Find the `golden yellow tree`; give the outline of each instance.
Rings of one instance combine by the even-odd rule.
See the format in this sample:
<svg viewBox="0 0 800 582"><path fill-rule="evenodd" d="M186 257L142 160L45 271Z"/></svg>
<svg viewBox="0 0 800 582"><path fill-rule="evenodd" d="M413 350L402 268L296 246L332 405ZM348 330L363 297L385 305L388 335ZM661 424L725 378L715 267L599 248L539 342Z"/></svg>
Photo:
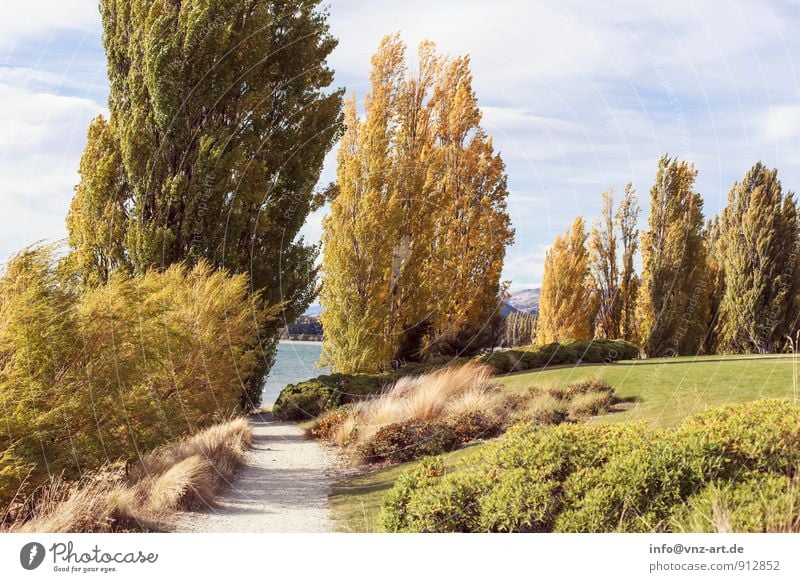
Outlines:
<svg viewBox="0 0 800 582"><path fill-rule="evenodd" d="M508 194L504 163L500 155L494 153L492 140L481 127L481 114L473 88L469 57L461 57L448 62L438 80L433 97L436 113L436 136L439 167L436 186L437 216L436 233L433 239L432 268L427 271L433 275L431 303L433 310L428 352L454 355L472 352L470 346L481 347L492 323L492 316L498 309L498 296L502 291L500 281L506 247L514 240L505 200Z"/></svg>
<svg viewBox="0 0 800 582"><path fill-rule="evenodd" d="M482 128L467 58L448 60L436 55L433 43L420 44L418 73L410 75L405 65L405 46L396 34L383 39L372 60L371 89L365 100L365 117L360 120L355 99L351 97L345 106L345 132L338 154L337 186L332 193L330 213L323 222L323 254L322 321L325 331L323 359L337 370L347 372L384 370L399 361L418 360L430 354L473 349L482 341L481 328L497 307L503 256L513 236L506 210L507 189L503 163Z"/></svg>
<svg viewBox="0 0 800 582"><path fill-rule="evenodd" d="M567 339L590 339L593 334L593 324L597 311L597 302L592 288L589 264L589 255L586 247L587 237L583 217L577 217L565 233L558 236L546 255L539 304L539 315L537 335L537 342L542 345Z"/></svg>

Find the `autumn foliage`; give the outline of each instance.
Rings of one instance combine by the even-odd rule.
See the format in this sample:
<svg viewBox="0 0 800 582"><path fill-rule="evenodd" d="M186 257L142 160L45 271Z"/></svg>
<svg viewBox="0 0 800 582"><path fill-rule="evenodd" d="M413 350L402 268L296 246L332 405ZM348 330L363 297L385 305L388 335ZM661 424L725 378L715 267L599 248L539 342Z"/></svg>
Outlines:
<svg viewBox="0 0 800 582"><path fill-rule="evenodd" d="M191 270L179 265L133 278L116 271L105 285L78 292L68 268L54 260L52 246L25 249L11 261L0 281L0 425L0 505L4 505L16 494L24 495L55 474L71 479L108 462L137 458L163 443L225 419L240 408L244 387L260 356L255 330L265 313L257 296L248 296L247 277L214 270L202 262Z"/></svg>
<svg viewBox="0 0 800 582"><path fill-rule="evenodd" d="M419 73L410 74L405 64L405 46L397 35L384 38L372 61L371 88L365 100L366 117L360 118L354 97L345 104L345 131L338 153L337 185L324 223L323 252L322 322L325 329L324 358L339 372L372 372L388 369L394 361L420 360L432 354L474 354L486 341L484 331L497 309L504 253L513 236L506 208L507 189L504 163L481 125L481 115L472 85L468 56L449 59L437 55L432 42L419 45Z"/></svg>

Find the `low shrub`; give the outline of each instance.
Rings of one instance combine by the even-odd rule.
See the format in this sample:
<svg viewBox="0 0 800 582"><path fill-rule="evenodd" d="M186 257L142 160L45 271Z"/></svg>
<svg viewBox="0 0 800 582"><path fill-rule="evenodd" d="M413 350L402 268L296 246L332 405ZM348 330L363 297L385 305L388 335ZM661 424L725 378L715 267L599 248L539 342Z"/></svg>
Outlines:
<svg viewBox="0 0 800 582"><path fill-rule="evenodd" d="M577 394L569 400L566 408L570 418L578 419L595 416L608 410L612 400L612 393L608 392L587 392L589 393Z"/></svg>
<svg viewBox="0 0 800 582"><path fill-rule="evenodd" d="M584 363L608 363L637 357L639 352L635 345L623 340L614 340L597 339L593 340L567 340L563 342L517 349L500 351L479 356L475 359L490 366L495 374L503 374L557 365Z"/></svg>
<svg viewBox="0 0 800 582"><path fill-rule="evenodd" d="M410 419L381 427L370 440L365 443L359 450L359 456L367 463L377 463L381 462L402 463L421 457L429 455L436 455L453 449L459 442L458 436L454 429L446 423Z"/></svg>
<svg viewBox="0 0 800 582"><path fill-rule="evenodd" d="M563 400L547 393L543 393L535 395L527 401L526 405L517 416L522 420L534 421L534 423L545 425L552 425L559 424L565 420L568 415L566 406Z"/></svg>
<svg viewBox="0 0 800 582"><path fill-rule="evenodd" d="M421 478L412 473L397 482L384 507L383 524L392 531L431 531L441 519L439 505L442 499L479 499L459 510L457 524L471 531L502 531L627 532L725 529L720 524L729 523L732 531L794 531L800 521L795 477L800 463L800 406L783 401L767 400L707 412L689 419L676 429L649 430L643 425L610 425L564 424L555 427L519 426L488 447L479 464L449 476Z"/></svg>
<svg viewBox="0 0 800 582"><path fill-rule="evenodd" d="M310 437L324 439L346 449L361 462L398 462L449 449L450 444L432 448L418 445L416 441L433 432L447 430L458 445L495 436L511 425L520 422L539 424L558 424L565 421L571 414L574 419L586 417L605 408L613 397L613 390L605 383L595 380L587 380L564 387L535 388L522 395L504 395L491 380L489 367L470 362L461 366L453 366L426 374L402 377L379 396L322 413L309 432Z"/></svg>
<svg viewBox="0 0 800 582"><path fill-rule="evenodd" d="M280 420L295 421L309 420L328 410L344 405L358 402L382 392L385 388L401 378L417 376L436 369L439 366L450 367L461 360L450 360L447 364L432 362L428 364L409 364L390 373L376 374L349 374L337 373L324 375L302 382L287 385L280 393L272 409L273 415Z"/></svg>
<svg viewBox="0 0 800 582"><path fill-rule="evenodd" d="M465 444L480 439L490 438L498 434L503 427L497 417L483 411L476 410L461 413L455 416L450 417L447 421L448 426L453 430L458 443Z"/></svg>
<svg viewBox="0 0 800 582"><path fill-rule="evenodd" d="M331 409L324 412L318 416L313 425L307 432L308 436L317 439L330 441L334 440L340 428L350 415L352 410L352 405L345 405L340 407Z"/></svg>
<svg viewBox="0 0 800 582"><path fill-rule="evenodd" d="M688 500L686 506L678 511L673 520L672 529L680 531L716 533L721 532L765 533L772 532L786 533L793 532L800 532L800 490L797 483L787 476L767 473L752 473L743 476L739 482L731 483L712 483Z"/></svg>

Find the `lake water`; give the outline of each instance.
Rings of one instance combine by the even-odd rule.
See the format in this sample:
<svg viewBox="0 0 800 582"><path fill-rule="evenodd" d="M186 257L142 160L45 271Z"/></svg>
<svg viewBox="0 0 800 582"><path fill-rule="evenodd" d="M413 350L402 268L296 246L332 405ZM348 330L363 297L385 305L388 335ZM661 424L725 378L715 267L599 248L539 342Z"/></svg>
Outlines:
<svg viewBox="0 0 800 582"><path fill-rule="evenodd" d="M320 359L322 348L321 343L313 342L289 341L279 341L275 362L265 383L262 395L262 401L265 406L273 404L280 392L287 384L300 382L329 372L327 367L319 368L315 366Z"/></svg>

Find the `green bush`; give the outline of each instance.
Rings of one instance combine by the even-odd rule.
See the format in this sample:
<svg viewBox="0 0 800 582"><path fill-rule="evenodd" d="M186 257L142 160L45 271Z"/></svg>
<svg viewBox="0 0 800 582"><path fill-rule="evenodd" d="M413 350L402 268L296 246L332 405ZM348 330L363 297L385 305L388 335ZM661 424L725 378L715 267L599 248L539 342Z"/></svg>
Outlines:
<svg viewBox="0 0 800 582"><path fill-rule="evenodd" d="M685 507L678 511L673 521L672 528L678 531L705 532L743 532L747 533L786 532L800 532L800 489L788 476L766 473L750 473L738 483L712 483L696 495L689 499Z"/></svg>
<svg viewBox="0 0 800 582"><path fill-rule="evenodd" d="M608 425L564 424L553 427L517 427L486 448L482 461L470 469L443 478L406 476L398 482L390 498L407 500L402 504L385 504L383 522L398 531L427 531L442 520L439 507L446 500L473 498L481 500L459 511L457 527L470 527L469 531L503 531L624 532L671 531L682 527L700 528L698 518L720 495L727 504L733 531L789 530L800 521L792 478L800 466L800 406L783 401L767 400L714 410L689 419L677 428L650 431L642 425Z"/></svg>
<svg viewBox="0 0 800 582"><path fill-rule="evenodd" d="M474 411L461 414L453 418L448 419L447 424L453 431L458 442L463 444L468 443L477 439L488 438L496 435L502 428L496 418L482 411Z"/></svg>
<svg viewBox="0 0 800 582"><path fill-rule="evenodd" d="M385 462L398 463L406 462L429 455L436 455L454 449L459 442L458 437L454 429L444 422L430 422L413 419L406 421L394 423L380 428L376 433L363 447L358 453L364 462L371 463Z"/></svg>
<svg viewBox="0 0 800 582"><path fill-rule="evenodd" d="M301 421L316 417L324 411L342 405L355 402L367 396L380 392L385 386L393 381L393 376L389 374L374 375L360 374L338 374L322 375L316 378L295 384L289 384L281 392L272 409L273 415L281 420Z"/></svg>
<svg viewBox="0 0 800 582"><path fill-rule="evenodd" d="M503 374L556 365L586 363L607 363L627 359L632 359L638 356L638 349L634 344L621 340L613 340L597 339L595 340L566 340L560 343L553 343L539 347L534 346L511 350L499 351L479 356L475 359L491 366L495 374Z"/></svg>

